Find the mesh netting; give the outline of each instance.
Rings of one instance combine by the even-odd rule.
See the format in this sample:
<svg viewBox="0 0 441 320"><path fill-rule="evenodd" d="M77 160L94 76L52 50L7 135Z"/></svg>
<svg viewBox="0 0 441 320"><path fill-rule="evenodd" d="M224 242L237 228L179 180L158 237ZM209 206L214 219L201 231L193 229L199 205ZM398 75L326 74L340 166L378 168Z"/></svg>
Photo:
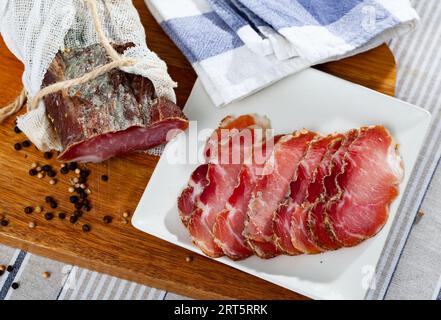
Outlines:
<svg viewBox="0 0 441 320"><path fill-rule="evenodd" d="M41 88L42 81L47 69L58 51L67 48L85 47L99 42L89 9L83 0L1 0L0 5L0 31L9 49L23 62L25 69L22 82L31 100ZM148 49L146 42L145 32L137 12L130 0L96 0L98 13L105 35L111 42L120 44L131 42L136 45L124 51L123 57L135 58L138 62L134 66L120 68L124 71L140 75L149 78L154 84L157 96L165 97L172 101L176 100L174 90L175 84L167 73L167 66L157 55ZM45 151L52 149L61 150L61 146L46 115L44 103L40 102L39 107L17 118L17 125L40 150Z"/></svg>

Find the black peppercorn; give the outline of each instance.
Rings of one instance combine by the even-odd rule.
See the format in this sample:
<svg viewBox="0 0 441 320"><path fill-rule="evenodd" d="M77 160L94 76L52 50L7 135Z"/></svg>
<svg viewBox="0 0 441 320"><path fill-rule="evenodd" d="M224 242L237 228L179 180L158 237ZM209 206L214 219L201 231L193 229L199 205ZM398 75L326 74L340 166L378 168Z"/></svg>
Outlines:
<svg viewBox="0 0 441 320"><path fill-rule="evenodd" d="M102 175L101 177L102 181L107 182L109 179L110 178L106 175Z"/></svg>
<svg viewBox="0 0 441 320"><path fill-rule="evenodd" d="M78 181L78 183L83 184L87 182L87 179L82 177L80 177Z"/></svg>
<svg viewBox="0 0 441 320"><path fill-rule="evenodd" d="M58 215L59 219L64 220L66 218L66 214L62 212L61 211Z"/></svg>
<svg viewBox="0 0 441 320"><path fill-rule="evenodd" d="M68 164L68 169L72 171L74 171L78 166L79 165L75 162L72 162Z"/></svg>
<svg viewBox="0 0 441 320"><path fill-rule="evenodd" d="M26 207L25 206L24 211L26 214L31 214L33 212L33 208L31 207Z"/></svg>
<svg viewBox="0 0 441 320"><path fill-rule="evenodd" d="M49 170L47 173L48 176L51 177L51 178L56 176L56 172L53 170Z"/></svg>
<svg viewBox="0 0 441 320"><path fill-rule="evenodd" d="M8 265L6 270L8 271L6 272L11 272L15 269L14 268L12 265Z"/></svg>
<svg viewBox="0 0 441 320"><path fill-rule="evenodd" d="M44 154L44 158L48 160L52 158L53 154L52 156L52 152L45 152Z"/></svg>
<svg viewBox="0 0 441 320"><path fill-rule="evenodd" d="M26 148L31 146L31 144L29 140L26 140L22 142L22 146Z"/></svg>
<svg viewBox="0 0 441 320"><path fill-rule="evenodd" d="M29 175L32 176L36 176L38 173L39 172L35 169L31 169L30 171L29 169Z"/></svg>
<svg viewBox="0 0 441 320"><path fill-rule="evenodd" d="M81 202L77 202L77 204L76 202L74 206L75 208L76 209L81 209L83 207L83 203Z"/></svg>
<svg viewBox="0 0 441 320"><path fill-rule="evenodd" d="M92 229L91 228L88 224L84 224L82 227L82 229L84 232L88 232Z"/></svg>
<svg viewBox="0 0 441 320"><path fill-rule="evenodd" d="M78 221L78 217L77 217L74 215L72 215L69 220L70 222L70 223L74 224Z"/></svg>
<svg viewBox="0 0 441 320"><path fill-rule="evenodd" d="M15 282L11 284L11 288L15 290L19 288L19 284L16 282Z"/></svg>
<svg viewBox="0 0 441 320"><path fill-rule="evenodd" d="M46 196L45 198L45 202L48 203L54 202L54 201L53 197L49 196Z"/></svg>
<svg viewBox="0 0 441 320"><path fill-rule="evenodd" d="M58 206L58 205L55 201L51 201L53 202L50 202L50 206L52 209L56 209Z"/></svg>
<svg viewBox="0 0 441 320"><path fill-rule="evenodd" d="M70 198L70 202L74 204L78 202L79 199L78 196L71 196Z"/></svg>
<svg viewBox="0 0 441 320"><path fill-rule="evenodd" d="M42 167L42 171L47 172L51 171L52 169L53 168L49 165L45 165Z"/></svg>
<svg viewBox="0 0 441 320"><path fill-rule="evenodd" d="M15 126L14 128L14 132L18 134L22 132L21 131L18 127L19 126Z"/></svg>
<svg viewBox="0 0 441 320"><path fill-rule="evenodd" d="M103 219L104 223L108 224L112 222L112 217L107 215L108 216L104 216Z"/></svg>
<svg viewBox="0 0 441 320"><path fill-rule="evenodd" d="M90 171L85 169L83 169L82 171L81 169L80 176L80 177L85 178L86 178L90 175Z"/></svg>
<svg viewBox="0 0 441 320"><path fill-rule="evenodd" d="M53 219L54 215L52 214L54 213L49 212L45 213L45 216L44 214L45 219L49 221Z"/></svg>
<svg viewBox="0 0 441 320"><path fill-rule="evenodd" d="M5 227L9 224L8 220L3 219L0 221L0 225L4 227Z"/></svg>
<svg viewBox="0 0 441 320"><path fill-rule="evenodd" d="M74 216L78 218L79 218L83 215L82 211L78 210L75 210L73 213Z"/></svg>
<svg viewBox="0 0 441 320"><path fill-rule="evenodd" d="M14 143L14 149L18 151L22 149L22 147L20 143L16 143L15 145Z"/></svg>
<svg viewBox="0 0 441 320"><path fill-rule="evenodd" d="M60 173L64 175L68 173L69 171L68 167L66 165L64 168L63 166L60 170Z"/></svg>
<svg viewBox="0 0 441 320"><path fill-rule="evenodd" d="M89 205L85 205L87 204L83 205L83 209L87 212L90 212L91 210L91 206Z"/></svg>
<svg viewBox="0 0 441 320"><path fill-rule="evenodd" d="M87 198L88 194L87 196L87 193L84 191L85 190L80 188L77 193L80 195L81 199L83 199Z"/></svg>

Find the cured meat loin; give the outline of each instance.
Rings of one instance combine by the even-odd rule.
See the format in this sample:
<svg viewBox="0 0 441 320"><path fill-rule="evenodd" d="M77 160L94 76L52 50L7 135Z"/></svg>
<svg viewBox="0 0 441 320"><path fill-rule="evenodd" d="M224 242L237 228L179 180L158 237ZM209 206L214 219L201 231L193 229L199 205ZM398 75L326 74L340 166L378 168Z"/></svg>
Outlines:
<svg viewBox="0 0 441 320"><path fill-rule="evenodd" d="M372 126L360 129L360 135L349 148L348 153L344 160L344 173L337 177L342 194L340 198L331 204L327 212L327 226L339 242L346 246L353 246L364 240L373 236L378 233L387 221L389 206L398 194L398 186L403 178L403 166L401 158L397 154L396 147L389 132L382 126Z"/></svg>
<svg viewBox="0 0 441 320"><path fill-rule="evenodd" d="M274 145L280 139L280 135L274 138L268 139L262 144L256 144L253 150L252 159L243 164L239 174L238 182L223 211L218 214L215 225L213 229L215 241L227 256L234 260L244 259L253 254L253 252L247 243L243 234L248 204L251 198L251 194L258 178L261 173L267 159L271 156Z"/></svg>
<svg viewBox="0 0 441 320"><path fill-rule="evenodd" d="M126 73L118 69L113 69L107 73L84 84L71 87L46 96L44 100L48 116L52 123L64 150L59 157L62 161L101 162L114 156L126 154L138 150L146 150L155 146L162 144L174 136L181 130L185 130L188 126L188 121L178 106L164 98L156 98L154 86L149 79L136 75ZM57 54L48 69L43 81L43 86L48 86L57 82L77 78L98 67L110 62L105 50L98 43L85 48L66 50ZM118 46L114 48L121 53L132 44Z"/></svg>
<svg viewBox="0 0 441 320"><path fill-rule="evenodd" d="M337 134L324 137L318 137L312 141L310 146L304 158L300 163L295 177L290 185L290 196L286 201L279 205L274 217L274 226L275 242L280 251L286 254L295 255L304 252L309 252L318 250L315 245L309 245L313 248L306 249L307 245L294 247L292 241L292 233L294 232L299 239L304 234L307 227L303 222L303 217L308 213L304 203L307 197L309 185L313 180L319 166L328 151L332 149L332 145L340 141L342 136ZM296 216L293 218L293 212L296 212ZM303 240L308 244L307 239Z"/></svg>
<svg viewBox="0 0 441 320"><path fill-rule="evenodd" d="M272 155L267 162L264 167L262 175L258 180L252 194L247 214L247 219L244 234L249 244L257 256L264 258L270 258L280 253L273 241L273 214L278 207L280 202L284 200L289 190L290 183L310 143L317 134L304 130L291 135L287 135L282 137L275 146Z"/></svg>
<svg viewBox="0 0 441 320"><path fill-rule="evenodd" d="M195 209L191 215L188 225L188 229L193 241L207 256L216 257L223 255L223 252L215 242L213 235L213 227L216 221L217 215L223 210L237 183L238 175L243 161L252 150L254 143L261 143L262 133L256 135L254 129L245 128L241 130L233 130L234 132L226 143L221 144L220 154L228 156L217 163L208 163L207 176L208 184L206 185L196 201ZM269 124L266 122L261 122L257 121L251 125L255 128L256 123ZM254 140L256 136L261 139ZM213 159L212 154L209 158ZM240 159L237 162L235 158Z"/></svg>
<svg viewBox="0 0 441 320"><path fill-rule="evenodd" d="M269 121L266 117L262 117L255 115L243 115L238 117L228 116L219 123L219 126L207 140L204 150L204 156L207 162L218 163L220 159L218 154L220 150L225 150L225 154L229 152L230 140L233 134L237 134L239 130L257 128L261 128L263 132L270 127ZM187 186L182 192L178 199L178 209L181 219L185 226L187 226L190 219L191 215L196 208L195 205L197 200L203 189L209 182L207 179L208 164L202 164L193 173Z"/></svg>

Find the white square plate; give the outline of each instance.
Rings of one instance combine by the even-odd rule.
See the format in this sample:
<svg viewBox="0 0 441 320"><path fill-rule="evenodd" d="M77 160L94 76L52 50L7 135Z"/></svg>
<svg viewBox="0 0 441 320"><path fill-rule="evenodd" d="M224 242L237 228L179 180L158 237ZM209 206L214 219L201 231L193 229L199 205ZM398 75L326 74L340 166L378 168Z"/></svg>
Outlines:
<svg viewBox="0 0 441 320"><path fill-rule="evenodd" d="M366 125L379 124L387 126L400 146L400 153L405 163L405 178L400 187L402 193L405 188L430 124L431 116L427 111L404 102L313 69L309 69L289 77L250 97L221 109L214 107L199 80L195 85L184 111L190 120L197 120L198 130L209 128L214 129L222 118L230 114L237 115L249 113L256 113L268 116L276 133L288 133L297 129L306 128L324 133L339 132ZM355 247L317 255L290 256L282 256L267 260L252 257L243 261L236 262L224 257L217 260L223 263L286 288L316 299L362 299L368 288L368 284L381 253L401 199L401 194L391 205L389 221L378 235ZM183 156L187 151L186 143L189 131L169 143L154 172L133 217L132 222L135 227L145 232L200 254L201 253L191 242L187 231L180 221L176 203L177 197L186 185L191 174L198 164L174 164L169 161ZM199 147L205 142L200 140Z"/></svg>

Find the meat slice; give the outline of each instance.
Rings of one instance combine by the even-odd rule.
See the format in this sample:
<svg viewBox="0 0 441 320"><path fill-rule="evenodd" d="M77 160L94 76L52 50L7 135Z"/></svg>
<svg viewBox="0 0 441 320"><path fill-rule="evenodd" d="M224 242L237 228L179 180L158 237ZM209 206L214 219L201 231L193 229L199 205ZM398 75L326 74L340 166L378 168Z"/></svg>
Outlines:
<svg viewBox="0 0 441 320"><path fill-rule="evenodd" d="M279 252L273 241L273 213L278 207L280 202L284 200L289 190L289 185L296 171L298 166L310 144L316 135L315 133L304 130L291 135L283 136L275 146L273 152L264 167L262 177L259 178L253 191L247 214L247 219L244 234L248 243L256 254L260 257L265 258L270 258L276 256Z"/></svg>
<svg viewBox="0 0 441 320"><path fill-rule="evenodd" d="M219 124L219 126L207 140L204 151L204 156L207 162L218 163L220 159L218 153L220 149L225 150L226 154L229 150L228 148L232 134L238 134L237 130L261 128L264 136L263 132L270 128L269 120L265 117L251 114L252 115L243 115L238 117L230 116L225 117ZM182 192L178 199L178 209L181 219L185 226L187 226L190 219L191 215L196 208L195 206L198 198L202 192L204 187L210 182L207 180L208 164L202 164L193 173L187 186ZM254 130L249 132L254 134Z"/></svg>
<svg viewBox="0 0 441 320"><path fill-rule="evenodd" d="M188 122L180 108L172 102L160 97L156 98L153 84L149 79L136 75L126 73L118 69L114 69L105 74L84 84L71 87L46 96L44 100L48 116L52 123L64 150L59 157L61 161L101 162L114 156L126 154L138 150L145 150L164 143L189 126ZM58 52L49 67L43 81L43 86L48 86L57 82L77 78L97 67L104 65L110 61L103 47L99 43L85 48L79 48ZM114 47L121 53L128 48L131 44Z"/></svg>
<svg viewBox="0 0 441 320"><path fill-rule="evenodd" d="M215 225L213 229L215 241L227 256L234 260L239 260L249 257L253 252L247 243L243 233L245 225L246 214L249 202L251 198L252 191L268 157L272 154L273 147L280 137L280 136L270 139L266 139L264 143L260 144L255 144L251 158L243 164L239 175L238 182L223 211L218 214Z"/></svg>
<svg viewBox="0 0 441 320"><path fill-rule="evenodd" d="M63 152L59 155L59 160L64 161L90 162L97 163L101 162L116 156L122 156L137 151L147 150L151 148L162 144L169 141L179 133L187 129L188 123L179 108L170 101L163 98L159 98L154 102L149 111L149 124L141 126L131 126L124 130L104 133L103 129L99 134L85 135L85 140L79 141L69 145L65 144L67 146ZM66 131L71 131L68 127Z"/></svg>
<svg viewBox="0 0 441 320"><path fill-rule="evenodd" d="M219 153L222 157L214 157L210 154L210 159L214 161L208 164L207 177L208 183L203 190L196 202L195 209L191 216L188 225L188 229L194 243L207 255L211 257L218 257L224 254L219 246L215 243L213 235L213 227L216 221L217 215L223 210L237 183L238 176L244 159L249 158L255 143L261 143L261 140L264 135L261 131L266 131L266 127L259 130L254 122L252 129L248 128L240 130L234 129L227 143L220 144ZM263 125L267 126L268 122L259 122Z"/></svg>
<svg viewBox="0 0 441 320"><path fill-rule="evenodd" d="M398 186L403 177L403 166L401 158L398 156L396 147L389 132L381 125L362 128L359 136L350 147L344 161L344 173L337 177L338 183L341 190L341 197L331 204L327 212L327 218L326 225L338 241L345 246L353 246L364 240L373 236L379 232L386 222L388 217L389 206L398 194Z"/></svg>
<svg viewBox="0 0 441 320"><path fill-rule="evenodd" d="M210 136L206 143L204 151L205 160L208 162L217 160L219 162L221 156L220 151L225 144L228 143L232 136L237 133L237 130L250 129L270 129L270 123L268 118L253 114L247 114L236 117L230 115L221 120L216 130Z"/></svg>
<svg viewBox="0 0 441 320"><path fill-rule="evenodd" d="M321 198L325 190L324 187L324 179L329 173L329 168L333 155L340 149L343 140L341 136L337 136L335 140L331 142L319 164L314 172L310 183L307 188L307 192L305 196L305 200L301 206L295 206L292 213L291 230L291 242L294 248L303 253L313 254L322 252L322 248L313 241L308 232L309 224L308 216L310 211Z"/></svg>
<svg viewBox="0 0 441 320"><path fill-rule="evenodd" d="M336 181L336 177L344 170L343 165L343 160L351 146L357 138L359 134L359 130L352 130L346 133L338 149L332 155L329 159L325 173L320 174L321 193L319 197L315 199L306 214L302 212L301 223L308 227L304 229L303 237L306 241L302 242L311 244L317 248L317 251L311 253L316 253L320 251L337 249L342 246L329 231L325 222L326 214L326 208L330 202L340 194L340 188ZM296 242L296 237L293 235L293 242ZM301 245L299 240L298 244Z"/></svg>
<svg viewBox="0 0 441 320"><path fill-rule="evenodd" d="M290 198L297 204L301 204L308 198L308 189L316 173L317 169L327 152L334 150L330 147L337 143L341 140L342 136L341 134L334 134L323 137L317 137L312 143L304 158L299 166L296 179L291 182L290 187Z"/></svg>
<svg viewBox="0 0 441 320"><path fill-rule="evenodd" d="M294 255L305 252L317 250L314 244L308 251L306 247L308 243L305 238L306 244L297 249L293 246L292 239L293 232L298 240L301 236L305 237L307 226L303 223L303 219L308 210L304 210L307 205L306 200L309 186L313 179L318 167L331 145L335 143L341 139L341 135L334 134L323 137L318 137L312 141L310 146L304 158L300 163L295 177L290 185L290 196L286 201L279 205L274 217L274 226L275 242L281 252L290 255ZM295 211L297 215L293 217Z"/></svg>
<svg viewBox="0 0 441 320"><path fill-rule="evenodd" d="M209 182L207 178L208 164L203 164L198 167L192 174L188 185L182 192L178 199L178 209L180 214L181 220L186 227L190 219L191 215L195 209L196 202L199 196L202 192L205 186L207 186Z"/></svg>
<svg viewBox="0 0 441 320"><path fill-rule="evenodd" d="M208 184L204 189L196 203L196 208L191 215L188 225L188 229L195 245L201 249L205 254L211 257L219 257L223 255L223 251L214 241L212 232L216 219L217 215L224 207L234 188L241 165L233 165L225 166L208 164L207 176Z"/></svg>

